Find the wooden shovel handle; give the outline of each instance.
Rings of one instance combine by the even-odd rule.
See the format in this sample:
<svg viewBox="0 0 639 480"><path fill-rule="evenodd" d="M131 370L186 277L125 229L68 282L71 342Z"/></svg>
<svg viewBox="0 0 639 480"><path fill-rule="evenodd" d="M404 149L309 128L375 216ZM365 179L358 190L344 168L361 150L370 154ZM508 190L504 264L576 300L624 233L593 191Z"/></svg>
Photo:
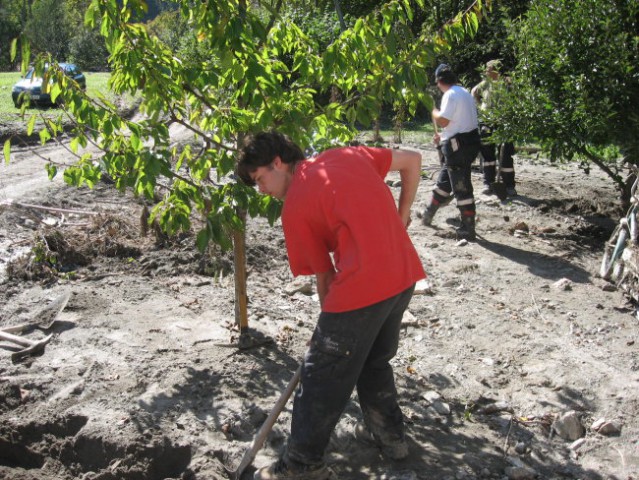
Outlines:
<svg viewBox="0 0 639 480"><path fill-rule="evenodd" d="M302 366L300 365L294 375L289 382L286 388L282 393L263 424L255 436L251 446L245 453L237 469L233 471L229 471L230 476L235 480L239 480L243 472L253 461L257 453L263 446L267 436L290 397L300 381Z"/></svg>
<svg viewBox="0 0 639 480"><path fill-rule="evenodd" d="M4 330L0 330L0 339L8 341L21 346L27 347L31 347L34 343L34 342L28 339L23 338L17 335L15 335Z"/></svg>

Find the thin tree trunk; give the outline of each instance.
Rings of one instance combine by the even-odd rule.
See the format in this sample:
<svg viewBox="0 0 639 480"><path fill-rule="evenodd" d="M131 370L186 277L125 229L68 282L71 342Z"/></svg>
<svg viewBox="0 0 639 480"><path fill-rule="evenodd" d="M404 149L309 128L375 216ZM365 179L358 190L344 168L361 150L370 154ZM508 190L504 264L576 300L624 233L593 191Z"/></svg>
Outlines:
<svg viewBox="0 0 639 480"><path fill-rule="evenodd" d="M343 15L340 2L339 0L334 0L335 9L339 19L341 32L342 31L343 33L346 29L346 26Z"/></svg>
<svg viewBox="0 0 639 480"><path fill-rule="evenodd" d="M234 231L233 236L234 258L235 301L235 322L241 332L248 330L248 310L247 305L248 301L247 288L246 263L246 253L245 230L240 231ZM238 215L241 219L243 224L245 224L246 218L246 211L237 211Z"/></svg>
<svg viewBox="0 0 639 480"><path fill-rule="evenodd" d="M241 333L248 331L248 304L247 285L246 262L246 227L240 231L234 230L233 235L234 263L235 299L235 323ZM236 212L241 221L242 225L246 226L246 211L238 209ZM239 135L237 142L237 147L240 148L244 140L244 135Z"/></svg>

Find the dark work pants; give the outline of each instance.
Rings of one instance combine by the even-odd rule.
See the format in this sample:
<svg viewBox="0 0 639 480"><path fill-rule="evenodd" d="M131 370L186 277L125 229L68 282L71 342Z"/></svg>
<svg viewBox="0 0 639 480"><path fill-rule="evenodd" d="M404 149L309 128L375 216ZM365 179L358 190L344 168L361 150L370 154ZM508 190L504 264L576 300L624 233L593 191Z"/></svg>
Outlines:
<svg viewBox="0 0 639 480"><path fill-rule="evenodd" d="M397 353L401 320L414 291L414 285L400 294L378 303L361 309L340 313L321 313L302 367L301 383L295 394L290 435L286 453L287 459L299 463L313 465L322 463L324 453L334 429L350 398L352 391L356 387L365 422L374 433L380 431L393 438L400 439L404 437L403 417L398 404L393 371L389 362Z"/></svg>
<svg viewBox="0 0 639 480"><path fill-rule="evenodd" d="M506 142L498 145L493 143L487 143L487 137L490 137L492 130L484 126L481 130L482 143L479 149L483 159L482 167L483 173L483 181L486 186L496 181L496 170L499 159L501 156L501 177L506 187L515 187L515 177L513 156L515 152L514 143Z"/></svg>
<svg viewBox="0 0 639 480"><path fill-rule="evenodd" d="M479 151L479 143L470 145L461 145L457 151L453 152L450 143L446 142L440 147L443 155L443 164L437 180L436 187L433 192L433 199L439 204L445 204L449 200L451 193L454 195L458 209L463 216L475 216L475 208L474 195L471 177L471 166Z"/></svg>

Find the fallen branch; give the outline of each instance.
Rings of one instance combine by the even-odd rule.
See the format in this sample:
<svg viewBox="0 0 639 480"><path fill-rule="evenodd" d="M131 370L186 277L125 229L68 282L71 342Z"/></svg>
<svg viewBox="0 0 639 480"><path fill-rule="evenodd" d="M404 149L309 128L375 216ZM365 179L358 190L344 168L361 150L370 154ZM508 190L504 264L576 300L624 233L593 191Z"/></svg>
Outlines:
<svg viewBox="0 0 639 480"><path fill-rule="evenodd" d="M9 199L4 201L0 202L0 207L17 207L21 208L39 210L58 213L64 213L82 215L87 215L92 216L99 215L99 212L81 210L57 208L38 205L19 203Z"/></svg>

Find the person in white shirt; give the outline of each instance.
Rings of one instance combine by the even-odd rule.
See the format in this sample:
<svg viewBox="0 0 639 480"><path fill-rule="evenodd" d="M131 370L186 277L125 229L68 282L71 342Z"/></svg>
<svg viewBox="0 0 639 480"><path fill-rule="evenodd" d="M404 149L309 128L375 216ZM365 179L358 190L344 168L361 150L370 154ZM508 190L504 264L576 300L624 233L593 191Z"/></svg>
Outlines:
<svg viewBox="0 0 639 480"><path fill-rule="evenodd" d="M461 218L461 225L457 230L457 239L476 240L475 223L476 210L471 177L471 165L478 154L480 146L477 111L474 98L466 89L457 84L457 77L448 65L440 64L435 71L436 82L443 95L440 109L434 108L432 112L433 122L442 130L435 133L434 140L441 152L442 166L429 204L422 214L422 223L427 226L431 225L433 218L439 207L450 202L454 196Z"/></svg>

